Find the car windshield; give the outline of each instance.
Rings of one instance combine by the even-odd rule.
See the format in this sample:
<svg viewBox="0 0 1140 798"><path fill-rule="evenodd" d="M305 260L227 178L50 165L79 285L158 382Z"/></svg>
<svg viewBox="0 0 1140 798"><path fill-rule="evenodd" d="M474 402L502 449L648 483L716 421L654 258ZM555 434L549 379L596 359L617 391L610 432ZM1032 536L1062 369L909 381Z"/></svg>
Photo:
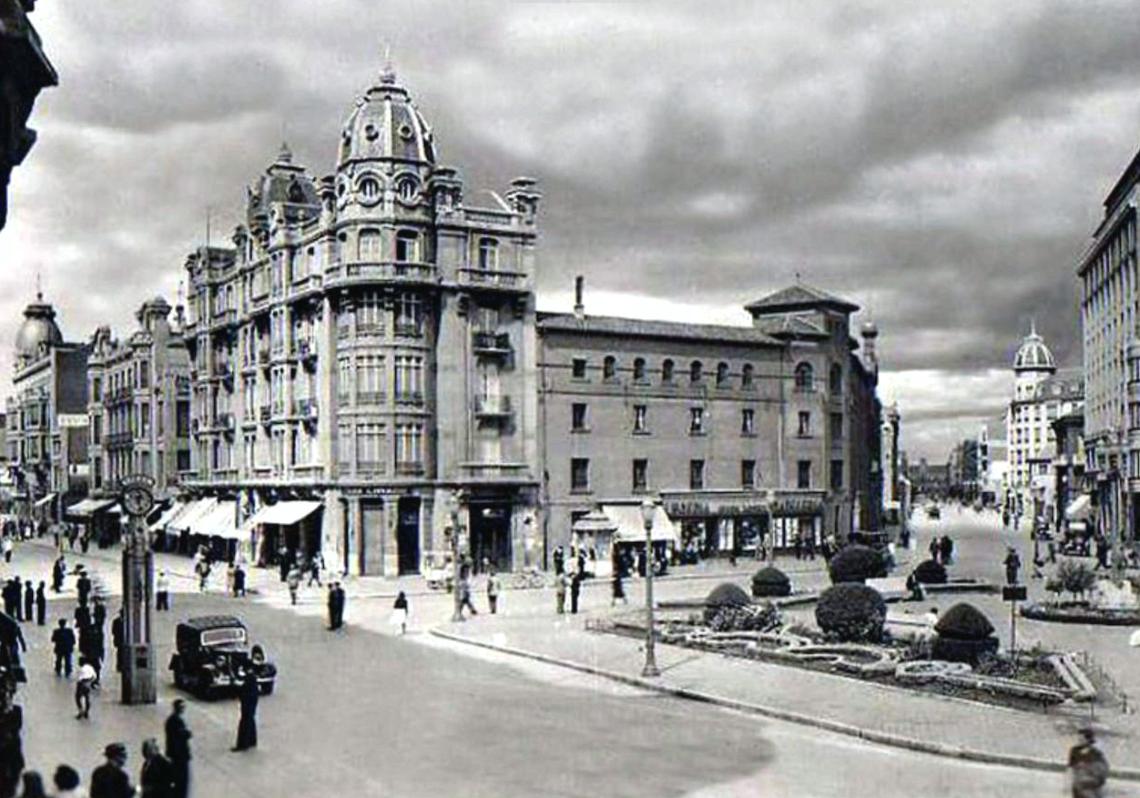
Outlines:
<svg viewBox="0 0 1140 798"><path fill-rule="evenodd" d="M240 627L231 627L227 628L211 629L202 632L201 642L203 646L219 646L239 644L244 644L246 640L246 633L244 629Z"/></svg>

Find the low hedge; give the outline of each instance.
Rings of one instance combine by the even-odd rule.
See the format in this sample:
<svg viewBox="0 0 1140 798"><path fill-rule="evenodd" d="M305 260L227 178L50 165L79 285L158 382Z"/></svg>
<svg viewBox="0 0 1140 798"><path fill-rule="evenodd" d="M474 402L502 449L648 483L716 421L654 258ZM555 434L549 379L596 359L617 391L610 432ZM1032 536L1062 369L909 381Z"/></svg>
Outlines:
<svg viewBox="0 0 1140 798"><path fill-rule="evenodd" d="M882 640L887 611L885 602L877 590L861 584L849 583L835 585L827 589L820 595L815 611L816 624L826 634L844 642L877 642Z"/></svg>

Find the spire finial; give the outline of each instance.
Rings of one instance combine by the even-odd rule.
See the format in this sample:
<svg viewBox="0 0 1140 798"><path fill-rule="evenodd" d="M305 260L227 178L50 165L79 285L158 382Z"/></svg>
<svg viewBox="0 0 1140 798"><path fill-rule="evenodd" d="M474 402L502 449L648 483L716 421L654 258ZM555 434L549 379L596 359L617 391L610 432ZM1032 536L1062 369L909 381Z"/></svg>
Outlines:
<svg viewBox="0 0 1140 798"><path fill-rule="evenodd" d="M287 164L292 163L292 153L287 141L282 140L277 161L279 163Z"/></svg>
<svg viewBox="0 0 1140 798"><path fill-rule="evenodd" d="M41 304L43 300L42 283L42 271L41 267L37 266L35 274L36 294L36 301Z"/></svg>
<svg viewBox="0 0 1140 798"><path fill-rule="evenodd" d="M381 83L386 84L391 84L395 83L396 77L391 57L391 44L386 42L384 56L384 66L381 73L380 78Z"/></svg>
<svg viewBox="0 0 1140 798"><path fill-rule="evenodd" d="M1030 322L1030 336L1036 336L1037 334L1035 323L1035 317L1031 317Z"/></svg>

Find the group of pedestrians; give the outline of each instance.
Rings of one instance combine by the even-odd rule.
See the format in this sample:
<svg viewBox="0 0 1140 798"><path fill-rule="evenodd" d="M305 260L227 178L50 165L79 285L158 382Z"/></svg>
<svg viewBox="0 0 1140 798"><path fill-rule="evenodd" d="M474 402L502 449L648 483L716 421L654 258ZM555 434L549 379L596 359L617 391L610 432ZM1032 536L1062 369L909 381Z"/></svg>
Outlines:
<svg viewBox="0 0 1140 798"><path fill-rule="evenodd" d="M38 625L43 626L46 622L47 599L45 591L45 582L40 581L38 587L34 587L31 580L21 582L20 576L11 576L0 590L3 600L4 612L20 622L31 622L35 620Z"/></svg>
<svg viewBox="0 0 1140 798"><path fill-rule="evenodd" d="M940 537L936 536L932 537L928 550L932 560L939 563L944 566L948 566L954 563L955 544L948 534L944 534Z"/></svg>

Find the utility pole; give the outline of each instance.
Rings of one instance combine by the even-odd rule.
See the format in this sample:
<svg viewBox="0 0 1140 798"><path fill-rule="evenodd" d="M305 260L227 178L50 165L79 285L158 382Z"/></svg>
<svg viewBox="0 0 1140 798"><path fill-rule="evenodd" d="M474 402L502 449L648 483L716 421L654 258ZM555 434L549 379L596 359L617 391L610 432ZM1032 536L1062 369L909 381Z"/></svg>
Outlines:
<svg viewBox="0 0 1140 798"><path fill-rule="evenodd" d="M155 654L151 639L151 598L153 594L153 555L149 543L146 516L153 506L152 482L148 477L139 475L124 481L121 496L121 505L130 519L122 559L123 601L121 703L126 704L152 704L156 702L156 679Z"/></svg>

